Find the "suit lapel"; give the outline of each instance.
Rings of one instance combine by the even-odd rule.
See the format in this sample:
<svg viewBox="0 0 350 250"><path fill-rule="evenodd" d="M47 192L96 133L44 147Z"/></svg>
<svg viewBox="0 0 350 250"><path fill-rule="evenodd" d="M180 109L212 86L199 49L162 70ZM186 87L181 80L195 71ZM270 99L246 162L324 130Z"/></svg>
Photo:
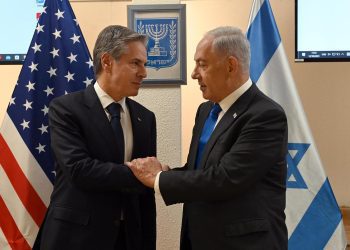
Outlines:
<svg viewBox="0 0 350 250"><path fill-rule="evenodd" d="M108 148L112 149L112 153L117 151L117 147L114 133L109 121L100 101L99 100L97 95L94 89L93 84L90 84L86 89L84 93L85 99L85 104L89 110L87 115L92 125L95 129L98 134L105 139L107 145L113 146Z"/></svg>
<svg viewBox="0 0 350 250"><path fill-rule="evenodd" d="M132 124L133 142L132 159L137 158L139 154L138 145L142 145L142 141L140 141L140 138L144 138L144 119L137 108L132 100L128 98L126 98L126 105L127 105L129 109L131 122Z"/></svg>
<svg viewBox="0 0 350 250"><path fill-rule="evenodd" d="M236 102L231 106L222 118L217 125L203 150L202 158L200 164L197 168L203 168L207 160L209 154L216 143L219 137L231 126L233 126L234 122L248 109L250 103L258 90L254 83L242 96L238 98ZM198 145L199 137L197 143Z"/></svg>

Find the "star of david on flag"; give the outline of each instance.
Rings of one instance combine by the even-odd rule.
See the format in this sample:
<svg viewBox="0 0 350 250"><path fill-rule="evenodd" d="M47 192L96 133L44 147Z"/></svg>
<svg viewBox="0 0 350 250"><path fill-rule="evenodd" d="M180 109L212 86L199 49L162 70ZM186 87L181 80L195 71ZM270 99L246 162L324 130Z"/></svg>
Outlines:
<svg viewBox="0 0 350 250"><path fill-rule="evenodd" d="M251 45L251 78L263 92L276 101L283 107L287 115L289 132L288 137L289 142L287 158L288 168L288 174L286 182L287 187L286 220L289 236L288 249L293 250L305 249L309 250L328 249L345 249L346 243L341 213L324 170L319 156L299 97L294 82L284 50L276 23L268 0L254 0L251 11L247 36Z"/></svg>
<svg viewBox="0 0 350 250"><path fill-rule="evenodd" d="M37 25L15 88L7 109L0 131L0 249L31 249L44 216L48 205L54 179L53 161L50 150L50 130L48 124L49 103L55 97L83 89L94 81L94 77L91 58L78 23L68 0L48 0L44 5L43 10Z"/></svg>
<svg viewBox="0 0 350 250"><path fill-rule="evenodd" d="M305 182L298 169L298 165L302 159L310 145L311 144L301 143L288 143L287 163L288 167L287 178L287 188L294 188L307 189L307 186ZM292 153L296 150L295 154Z"/></svg>

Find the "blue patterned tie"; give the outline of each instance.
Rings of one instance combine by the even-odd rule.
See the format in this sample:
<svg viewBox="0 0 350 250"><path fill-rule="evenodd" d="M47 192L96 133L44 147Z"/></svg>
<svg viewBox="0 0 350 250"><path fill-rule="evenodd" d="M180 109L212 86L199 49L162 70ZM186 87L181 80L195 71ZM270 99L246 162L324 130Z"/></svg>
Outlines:
<svg viewBox="0 0 350 250"><path fill-rule="evenodd" d="M111 116L111 118L110 122L116 137L117 147L118 147L117 152L118 163L124 163L124 136L122 127L120 121L121 116L120 118L121 105L118 103L112 103L106 107L108 111Z"/></svg>
<svg viewBox="0 0 350 250"><path fill-rule="evenodd" d="M212 108L208 117L207 118L203 128L201 136L199 142L198 150L195 164L195 168L198 168L198 166L202 157L203 150L209 139L213 131L218 118L218 115L221 111L222 110L219 104L214 104Z"/></svg>

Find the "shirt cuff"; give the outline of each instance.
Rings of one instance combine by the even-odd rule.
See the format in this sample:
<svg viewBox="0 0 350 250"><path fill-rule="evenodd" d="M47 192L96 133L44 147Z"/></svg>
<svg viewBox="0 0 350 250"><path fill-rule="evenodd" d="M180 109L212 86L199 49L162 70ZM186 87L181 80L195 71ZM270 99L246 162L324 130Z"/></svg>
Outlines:
<svg viewBox="0 0 350 250"><path fill-rule="evenodd" d="M161 195L160 189L159 187L159 183L160 173L163 171L161 171L157 173L154 185L154 190L156 194L160 194Z"/></svg>

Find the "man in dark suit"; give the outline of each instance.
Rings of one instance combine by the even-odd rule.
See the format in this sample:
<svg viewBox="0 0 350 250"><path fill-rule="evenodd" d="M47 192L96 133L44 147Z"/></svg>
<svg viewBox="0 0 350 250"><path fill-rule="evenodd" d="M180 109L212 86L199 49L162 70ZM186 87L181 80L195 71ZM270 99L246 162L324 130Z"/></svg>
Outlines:
<svg viewBox="0 0 350 250"><path fill-rule="evenodd" d="M239 29L232 27L220 27L208 32L198 44L194 58L196 65L192 74L192 79L197 79L204 98L209 100L198 107L187 162L183 168L162 172L162 167L156 158L137 159L127 164L141 182L159 192L166 204L184 203L181 239L181 249L206 250L276 249L280 250L287 249L287 230L285 222L286 182L287 122L283 109L275 102L263 94L251 81L249 77L250 52L249 43L245 36Z"/></svg>
<svg viewBox="0 0 350 250"><path fill-rule="evenodd" d="M156 123L154 114L138 103L127 97L137 95L142 81L146 76L145 66L147 59L145 43L147 38L123 26L107 26L98 36L93 53L94 61L94 69L97 79L96 83L85 90L59 97L51 102L49 114L52 150L56 161L56 178L49 208L33 249L56 250L156 250L156 216L154 190L146 187L139 182L124 162L136 158L156 155ZM117 122L120 130L115 130L111 123L114 115L109 106L118 106Z"/></svg>

